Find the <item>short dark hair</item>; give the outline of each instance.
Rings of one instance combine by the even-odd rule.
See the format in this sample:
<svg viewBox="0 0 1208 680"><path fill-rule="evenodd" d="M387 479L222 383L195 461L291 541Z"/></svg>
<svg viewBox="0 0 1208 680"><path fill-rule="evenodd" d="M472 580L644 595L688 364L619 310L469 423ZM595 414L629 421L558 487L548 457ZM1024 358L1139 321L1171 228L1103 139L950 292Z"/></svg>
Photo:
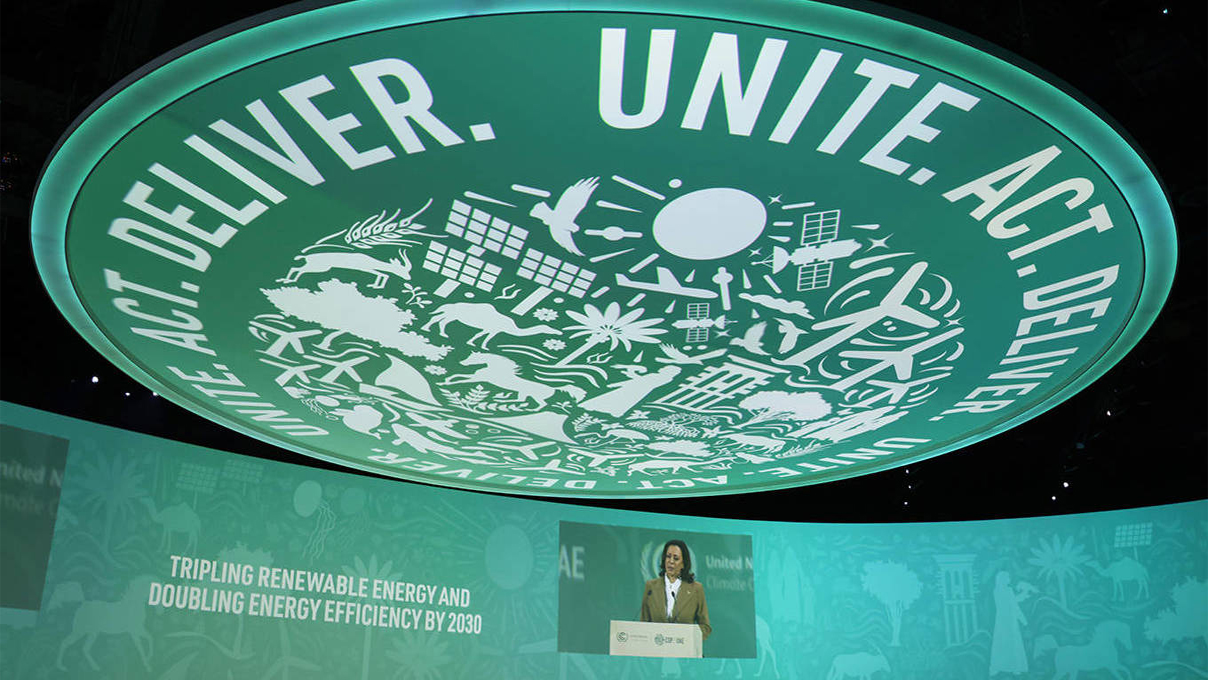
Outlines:
<svg viewBox="0 0 1208 680"><path fill-rule="evenodd" d="M692 563L690 553L688 547L684 541L677 539L673 539L666 542L663 548L660 559L659 568L659 577L665 577L665 561L667 552L670 546L675 546L679 547L683 558L683 565L680 578L684 583L693 583L695 580L692 570Z"/></svg>

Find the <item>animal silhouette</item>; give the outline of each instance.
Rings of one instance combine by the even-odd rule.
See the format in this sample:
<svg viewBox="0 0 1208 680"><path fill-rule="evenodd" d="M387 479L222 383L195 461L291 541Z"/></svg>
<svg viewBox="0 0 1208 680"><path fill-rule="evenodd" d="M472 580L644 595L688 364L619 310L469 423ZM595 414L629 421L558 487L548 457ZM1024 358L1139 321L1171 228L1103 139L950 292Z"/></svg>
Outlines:
<svg viewBox="0 0 1208 680"><path fill-rule="evenodd" d="M598 185L598 176L580 180L563 191L553 210L544 202L537 203L530 212L530 216L539 219L549 228L551 237L559 246L576 255L583 255L574 242L572 234L581 229L575 222L580 213L587 204L592 194Z"/></svg>
<svg viewBox="0 0 1208 680"><path fill-rule="evenodd" d="M777 318L777 330L783 334L780 344L776 352L783 354L790 351L796 347L799 337L807 331L798 327L790 320Z"/></svg>
<svg viewBox="0 0 1208 680"><path fill-rule="evenodd" d="M871 680L874 674L882 672L888 674L890 670L887 659L881 654L873 654L865 652L837 655L833 660L826 680L842 680L848 678L853 678L857 680Z"/></svg>
<svg viewBox="0 0 1208 680"><path fill-rule="evenodd" d="M651 438L644 433L630 429L617 427L608 430L604 432L605 438L628 441L646 441Z"/></svg>
<svg viewBox="0 0 1208 680"><path fill-rule="evenodd" d="M1037 638L1034 644L1033 658L1038 658L1044 654L1053 652L1056 671L1052 680L1077 680L1079 672L1086 671L1106 670L1119 680L1130 677L1129 671L1120 663L1116 644L1122 645L1126 650L1131 649L1131 632L1127 623L1114 620L1100 622L1095 628L1091 642L1085 645L1058 646L1053 635L1044 635Z"/></svg>
<svg viewBox="0 0 1208 680"><path fill-rule="evenodd" d="M739 433L729 434L721 435L721 438L729 439L741 445L755 447L759 448L769 453L781 450L786 442L774 438L755 435L750 435Z"/></svg>
<svg viewBox="0 0 1208 680"><path fill-rule="evenodd" d="M475 458L492 460L492 456L472 451L462 451L446 445L427 437L416 430L398 423L393 423L391 428L396 438L390 443L395 446L407 445L421 454L435 453L439 455L456 459Z"/></svg>
<svg viewBox="0 0 1208 680"><path fill-rule="evenodd" d="M483 366L470 375L451 375L439 384L446 385L475 382L485 382L506 390L516 392L518 400L523 401L532 398L539 407L544 407L547 401L558 391L565 392L577 401L582 400L586 394L584 390L576 386L566 385L555 387L529 380L518 375L519 364L504 356L483 352L473 352L462 364L469 366Z"/></svg>
<svg viewBox="0 0 1208 680"><path fill-rule="evenodd" d="M687 364L702 365L705 360L715 358L726 353L726 349L720 349L697 355L689 355L666 343L661 343L659 347L665 355L665 357L657 357L655 361L661 363L682 365Z"/></svg>
<svg viewBox="0 0 1208 680"><path fill-rule="evenodd" d="M763 349L763 337L766 331L767 323L761 321L751 326L744 334L741 338L732 338L729 344L741 347L754 354L761 355L768 355L769 353Z"/></svg>
<svg viewBox="0 0 1208 680"><path fill-rule="evenodd" d="M410 279L411 265L404 252L400 248L398 257L383 261L362 253L332 252L321 252L296 256L294 260L303 260L303 264L290 269L285 277L276 281L283 283L291 283L296 281L304 274L328 272L333 269L347 269L375 274L375 281L369 284L368 288L383 289L390 275L394 275L406 280Z"/></svg>
<svg viewBox="0 0 1208 680"><path fill-rule="evenodd" d="M65 604L79 603L73 618L71 633L60 644L55 666L65 671L64 654L76 641L85 638L81 653L94 671L99 671L100 667L90 652L99 634L119 635L128 633L145 667L150 671L149 660L152 654L152 638L145 626L146 604L152 578L148 576L140 576L131 581L121 598L115 601L84 600L82 588L75 582L62 583L55 589L47 610L52 611ZM142 644L145 640L145 652Z"/></svg>
<svg viewBox="0 0 1208 680"><path fill-rule="evenodd" d="M660 474L666 471L677 473L684 470L694 471L693 467L708 463L710 464L733 459L729 457L717 458L719 459L704 460L660 459L652 459L638 462L628 465L627 472L631 475L635 472L651 474L656 471Z"/></svg>
<svg viewBox="0 0 1208 680"><path fill-rule="evenodd" d="M476 339L482 338L481 348L486 349L489 341L496 335L500 333L516 336L526 336L542 334L562 335L560 330L542 324L526 327L520 327L509 317L495 309L492 305L485 303L458 302L445 304L435 310L430 319L421 329L427 331L435 324L441 337L447 337L446 328L453 321L480 330L466 342L472 345Z"/></svg>
<svg viewBox="0 0 1208 680"><path fill-rule="evenodd" d="M1148 584L1148 572L1147 567L1127 556L1113 562L1104 568L1096 561L1088 561L1086 565L1101 575L1111 579L1113 586L1113 599L1124 600L1124 582L1133 581L1137 583L1137 597L1149 597Z"/></svg>
<svg viewBox="0 0 1208 680"><path fill-rule="evenodd" d="M381 423L383 419L382 413L367 404L356 404L351 409L339 408L331 410L332 415L341 417L343 424L353 430L367 434L376 438L381 438L375 430Z"/></svg>
<svg viewBox="0 0 1208 680"><path fill-rule="evenodd" d="M142 502L147 506L152 520L163 527L160 550L165 551L170 547L172 533L183 533L186 538L186 546L183 552L191 552L196 549L200 525L200 519L194 510L186 503L180 503L157 510L154 501L149 498L142 498Z"/></svg>

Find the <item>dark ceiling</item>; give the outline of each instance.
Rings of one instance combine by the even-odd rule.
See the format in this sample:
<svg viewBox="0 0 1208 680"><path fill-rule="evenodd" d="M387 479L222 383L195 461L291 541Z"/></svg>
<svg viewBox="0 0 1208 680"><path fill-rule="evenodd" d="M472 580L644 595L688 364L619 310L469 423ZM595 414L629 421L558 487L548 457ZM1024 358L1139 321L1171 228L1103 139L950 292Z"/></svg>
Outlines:
<svg viewBox="0 0 1208 680"><path fill-rule="evenodd" d="M1205 4L1202 0L1163 3L1146 0L1016 0L1012 2L937 1L892 4L1018 54L1085 95L1132 136L1164 182L1177 219L1180 254L1175 286L1158 321L1133 352L1090 388L1042 416L985 442L911 466L856 479L786 491L699 499L583 502L607 507L738 518L795 521L933 521L1083 512L1208 498L1205 271ZM0 287L0 399L105 424L220 449L328 469L341 469L254 440L220 427L154 396L101 358L59 315L38 279L30 249L28 212L38 175L57 139L90 103L131 71L180 44L274 6L268 2L180 4L161 0L41 0L2 4L0 191L2 217Z"/></svg>

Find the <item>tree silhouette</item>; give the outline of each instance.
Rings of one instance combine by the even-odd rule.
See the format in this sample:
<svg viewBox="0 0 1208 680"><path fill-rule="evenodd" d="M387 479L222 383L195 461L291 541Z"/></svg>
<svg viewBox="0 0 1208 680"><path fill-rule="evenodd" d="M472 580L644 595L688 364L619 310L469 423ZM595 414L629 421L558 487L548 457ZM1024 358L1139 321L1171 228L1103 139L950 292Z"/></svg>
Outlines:
<svg viewBox="0 0 1208 680"><path fill-rule="evenodd" d="M105 554L109 554L113 527L116 520L132 512L135 502L146 495L142 488L144 477L142 473L137 472L138 463L133 458L123 463L118 455L107 461L103 454L97 452L94 459L86 461L83 466L82 485L85 491L85 504L97 506L104 517L104 526L101 542Z"/></svg>
<svg viewBox="0 0 1208 680"><path fill-rule="evenodd" d="M754 416L751 423L774 419L798 421L809 421L824 417L831 412L831 405L825 401L818 392L791 392L776 390L767 390L748 396L739 403L740 407L752 412Z"/></svg>
<svg viewBox="0 0 1208 680"><path fill-rule="evenodd" d="M371 580L396 581L401 578L400 574L392 571L394 561L388 560L379 565L376 555L371 555L367 564L358 556L354 557L354 562L352 566L344 566L343 571L348 576L364 578ZM366 680L369 676L369 661L371 656L372 632L372 627L366 627L364 638L362 658L362 668L361 679Z"/></svg>
<svg viewBox="0 0 1208 680"><path fill-rule="evenodd" d="M1058 536L1054 535L1052 542L1047 544L1041 539L1039 548L1032 548L1033 557L1027 560L1029 564L1040 567L1041 575L1050 579L1054 578L1058 581L1060 602L1063 607L1067 606L1065 579L1081 574L1081 566L1091 559L1083 551L1084 545L1075 545L1072 537L1063 543Z"/></svg>
<svg viewBox="0 0 1208 680"><path fill-rule="evenodd" d="M620 343L627 350L632 349L632 343L654 343L659 341L655 336L667 333L666 329L652 327L662 322L663 318L640 319L644 310L639 307L621 315L619 303L612 302L602 312L591 304L586 304L583 313L567 310L566 315L579 323L566 328L575 331L570 337L575 338L586 336L588 340L580 347L556 363L560 366L568 365L595 345L610 341L610 350L616 348Z"/></svg>
<svg viewBox="0 0 1208 680"><path fill-rule="evenodd" d="M1155 618L1145 620L1145 634L1148 639L1163 642L1188 638L1200 638L1208 645L1208 596L1208 583L1190 578L1171 589L1171 597L1175 606L1160 611Z"/></svg>
<svg viewBox="0 0 1208 680"><path fill-rule="evenodd" d="M362 295L354 284L331 279L318 284L318 292L296 287L260 289L273 305L283 313L301 320L319 324L325 328L348 333L355 336L401 352L405 355L436 361L443 358L452 347L434 345L419 333L401 330L416 320L413 311L400 309L395 305L396 299L379 296L369 297Z"/></svg>
<svg viewBox="0 0 1208 680"><path fill-rule="evenodd" d="M864 589L884 604L892 629L891 646L900 646L900 631L903 612L921 595L921 583L918 577L903 564L894 562L879 561L865 563L862 584Z"/></svg>

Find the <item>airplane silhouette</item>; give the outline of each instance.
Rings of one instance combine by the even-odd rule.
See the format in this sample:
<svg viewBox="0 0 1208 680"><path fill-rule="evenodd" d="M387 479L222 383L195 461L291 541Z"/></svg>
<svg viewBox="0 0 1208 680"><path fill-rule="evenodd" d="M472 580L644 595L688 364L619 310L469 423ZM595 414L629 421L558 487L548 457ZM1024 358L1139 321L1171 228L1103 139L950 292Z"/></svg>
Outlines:
<svg viewBox="0 0 1208 680"><path fill-rule="evenodd" d="M544 201L536 203L529 215L542 221L550 230L550 235L557 244L575 255L583 255L574 242L572 234L581 228L574 222L587 203L598 184L598 176L580 180L563 191L553 209Z"/></svg>
<svg viewBox="0 0 1208 680"><path fill-rule="evenodd" d="M706 289L684 286L668 268L660 266L656 268L657 282L652 282L635 281L620 273L616 274L617 284L624 287L660 292L688 297L706 299L713 299L719 296L718 292Z"/></svg>

